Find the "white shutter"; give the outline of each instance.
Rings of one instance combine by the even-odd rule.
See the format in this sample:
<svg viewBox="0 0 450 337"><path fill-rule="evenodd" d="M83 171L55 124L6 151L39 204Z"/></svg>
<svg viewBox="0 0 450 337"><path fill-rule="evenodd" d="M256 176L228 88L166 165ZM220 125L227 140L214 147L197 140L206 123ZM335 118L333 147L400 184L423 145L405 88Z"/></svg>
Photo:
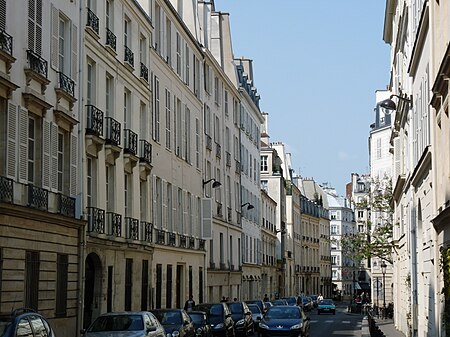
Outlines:
<svg viewBox="0 0 450 337"><path fill-rule="evenodd" d="M182 234L190 233L189 226L188 228L189 220L188 208L189 202L189 195L187 191L183 190L183 221L184 227L183 225L183 230Z"/></svg>
<svg viewBox="0 0 450 337"><path fill-rule="evenodd" d="M51 132L50 155L50 163L51 167L50 176L50 186L51 190L56 191L57 191L58 187L58 127L56 124L52 123L50 127L51 127Z"/></svg>
<svg viewBox="0 0 450 337"><path fill-rule="evenodd" d="M18 113L17 106L14 104L9 102L8 105L7 128L6 127L7 137L7 158L6 156L7 164L7 177L14 179L16 178L16 153L17 149L16 145L17 139L17 111Z"/></svg>
<svg viewBox="0 0 450 337"><path fill-rule="evenodd" d="M28 183L28 110L19 107L19 165L19 182Z"/></svg>
<svg viewBox="0 0 450 337"><path fill-rule="evenodd" d="M203 198L202 201L202 239L212 239L212 199L208 198Z"/></svg>
<svg viewBox="0 0 450 337"><path fill-rule="evenodd" d="M75 134L71 134L70 147L70 192L71 196L76 196L78 192L77 183L78 179L77 178L78 151L78 140L76 135Z"/></svg>
<svg viewBox="0 0 450 337"><path fill-rule="evenodd" d="M59 69L58 66L59 43L59 10L52 5L51 8L51 52L50 59L51 67L52 67L57 70Z"/></svg>
<svg viewBox="0 0 450 337"><path fill-rule="evenodd" d="M72 25L72 47L71 64L72 68L71 71L71 79L75 82L77 82L77 77L78 79L77 72L77 64L78 44L78 39L77 26L73 24Z"/></svg>
<svg viewBox="0 0 450 337"><path fill-rule="evenodd" d="M152 214L153 224L155 228L159 228L160 224L157 223L157 202L156 183L156 177L157 176L153 175L152 183L152 187L153 203L153 207Z"/></svg>
<svg viewBox="0 0 450 337"><path fill-rule="evenodd" d="M52 143L51 140L51 130L49 121L43 120L43 137L42 144L43 152L42 175L42 186L46 189L50 189L50 155L51 157L50 151L50 147Z"/></svg>
<svg viewBox="0 0 450 337"><path fill-rule="evenodd" d="M162 189L161 187L162 193L162 228L165 228L170 230L173 229L169 226L172 224L168 224L168 218L167 213L168 209L167 204L167 190L169 187L166 180L162 179Z"/></svg>

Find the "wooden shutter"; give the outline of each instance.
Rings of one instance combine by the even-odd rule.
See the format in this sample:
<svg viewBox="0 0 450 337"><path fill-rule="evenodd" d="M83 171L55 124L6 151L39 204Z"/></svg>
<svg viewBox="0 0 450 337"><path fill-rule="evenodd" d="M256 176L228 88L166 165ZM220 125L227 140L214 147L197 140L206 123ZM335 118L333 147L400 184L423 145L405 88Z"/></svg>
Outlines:
<svg viewBox="0 0 450 337"><path fill-rule="evenodd" d="M212 239L212 199L208 198L203 198L202 201L202 238L205 239Z"/></svg>
<svg viewBox="0 0 450 337"><path fill-rule="evenodd" d="M19 167L19 182L24 183L28 183L28 122L28 111L20 106L19 108Z"/></svg>
<svg viewBox="0 0 450 337"><path fill-rule="evenodd" d="M173 229L169 226L172 224L168 224L168 217L167 196L168 194L167 189L172 187L168 184L166 180L162 179L161 182L161 187L162 197L161 196L162 204L162 228L163 228L171 230Z"/></svg>
<svg viewBox="0 0 450 337"><path fill-rule="evenodd" d="M153 223L155 228L160 228L160 224L158 224L157 213L157 201L156 182L156 177L157 176L153 175L152 184L153 206L153 218Z"/></svg>
<svg viewBox="0 0 450 337"><path fill-rule="evenodd" d="M56 124L52 123L50 127L51 129L51 133L50 156L51 165L50 178L50 184L51 190L56 191L57 191L58 187L58 173L57 175L58 169L58 127Z"/></svg>
<svg viewBox="0 0 450 337"><path fill-rule="evenodd" d="M8 105L7 126L6 130L7 134L7 177L14 179L16 178L16 169L17 169L16 165L17 160L16 157L17 149L16 145L17 139L17 106L14 104L9 102Z"/></svg>
<svg viewBox="0 0 450 337"><path fill-rule="evenodd" d="M78 192L77 183L78 179L77 178L78 151L78 140L76 135L75 134L71 134L70 147L70 192L71 196L76 196Z"/></svg>
<svg viewBox="0 0 450 337"><path fill-rule="evenodd" d="M51 123L45 120L43 122L43 137L42 144L43 152L42 175L42 184L44 189L50 189L50 169L51 157L50 148L52 143L51 140Z"/></svg>
<svg viewBox="0 0 450 337"><path fill-rule="evenodd" d="M58 65L59 43L59 10L52 5L51 8L51 48L50 63L53 68L57 70L59 69Z"/></svg>
<svg viewBox="0 0 450 337"><path fill-rule="evenodd" d="M78 45L78 34L77 32L78 30L76 25L72 24L72 35L71 37L72 41L72 46L71 65L72 69L71 70L71 77L74 82L77 82L77 77L78 79L77 72L77 65Z"/></svg>

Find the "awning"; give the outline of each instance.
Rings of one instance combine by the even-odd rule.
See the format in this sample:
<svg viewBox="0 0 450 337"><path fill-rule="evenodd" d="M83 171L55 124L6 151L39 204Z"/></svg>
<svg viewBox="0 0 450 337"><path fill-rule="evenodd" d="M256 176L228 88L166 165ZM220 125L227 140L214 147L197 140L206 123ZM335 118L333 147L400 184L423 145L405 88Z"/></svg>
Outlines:
<svg viewBox="0 0 450 337"><path fill-rule="evenodd" d="M362 290L362 289L359 283L358 282L354 282L354 289L357 290Z"/></svg>
<svg viewBox="0 0 450 337"><path fill-rule="evenodd" d="M371 287L369 283L365 282L359 282L360 289L364 291L370 291L371 289Z"/></svg>

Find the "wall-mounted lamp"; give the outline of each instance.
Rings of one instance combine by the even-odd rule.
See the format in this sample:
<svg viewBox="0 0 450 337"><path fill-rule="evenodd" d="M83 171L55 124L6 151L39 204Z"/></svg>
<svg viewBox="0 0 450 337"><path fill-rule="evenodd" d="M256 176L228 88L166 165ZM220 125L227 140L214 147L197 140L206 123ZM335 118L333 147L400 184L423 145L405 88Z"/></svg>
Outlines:
<svg viewBox="0 0 450 337"><path fill-rule="evenodd" d="M412 96L409 98L403 97L398 95L392 94L389 99L386 99L380 102L379 105L380 106L385 109L388 110L396 110L397 108L396 104L395 103L392 99L393 97L397 97L398 99L403 100L410 104L411 109L413 104Z"/></svg>
<svg viewBox="0 0 450 337"><path fill-rule="evenodd" d="M221 183L215 179L214 178L207 180L208 181L202 180L203 184L203 186L204 186L212 181L214 181L212 185L212 188L216 188L221 186Z"/></svg>
<svg viewBox="0 0 450 337"><path fill-rule="evenodd" d="M241 208L242 208L246 206L247 206L247 210L250 210L254 208L254 206L248 202L247 202L243 204L242 203Z"/></svg>

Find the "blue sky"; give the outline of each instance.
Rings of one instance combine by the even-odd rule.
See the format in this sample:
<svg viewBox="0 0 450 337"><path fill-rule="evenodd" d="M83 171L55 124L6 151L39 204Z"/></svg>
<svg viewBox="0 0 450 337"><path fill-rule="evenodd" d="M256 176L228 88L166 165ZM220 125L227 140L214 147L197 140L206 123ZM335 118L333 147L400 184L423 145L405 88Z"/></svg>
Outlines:
<svg viewBox="0 0 450 337"><path fill-rule="evenodd" d="M215 0L216 10L230 13L234 57L244 56L253 59L255 84L261 96L260 106L262 111L269 113L270 142L283 141L292 155L294 171L304 177L313 178L319 183L327 182L343 195L352 173L369 173L368 146L368 134L374 119L375 91L386 88L389 81L389 47L382 39L384 18L385 0Z"/></svg>

